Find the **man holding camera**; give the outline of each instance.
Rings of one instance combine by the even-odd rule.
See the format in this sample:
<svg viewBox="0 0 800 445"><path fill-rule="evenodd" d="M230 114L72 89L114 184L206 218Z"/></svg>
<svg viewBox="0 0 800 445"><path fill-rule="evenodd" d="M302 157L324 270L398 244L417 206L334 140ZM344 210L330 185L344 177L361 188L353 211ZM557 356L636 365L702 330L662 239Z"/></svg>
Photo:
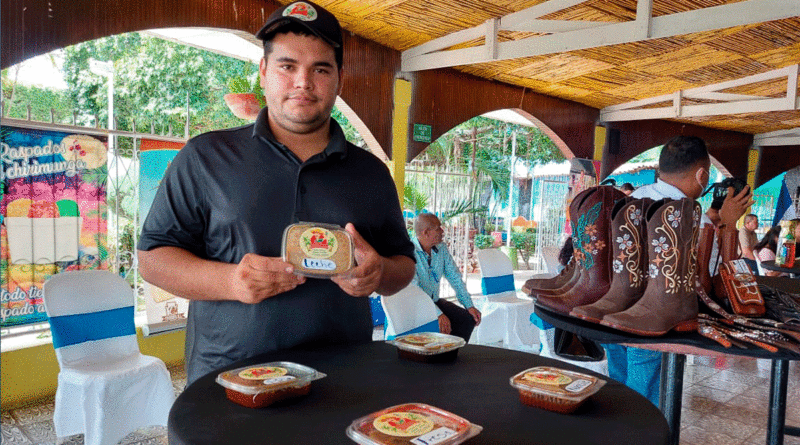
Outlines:
<svg viewBox="0 0 800 445"><path fill-rule="evenodd" d="M655 200L664 198L675 200L686 198L697 199L702 196L708 185L711 163L705 142L701 138L692 136L678 136L667 142L662 149L659 159L658 179L655 183L643 186L635 190L630 196L637 199L648 198ZM659 402L661 352L630 347L619 344L603 344L607 354L610 377L622 382L646 397L657 406ZM719 205L716 209L702 216L701 225L709 224L715 226L721 238L736 242L736 222L752 203L750 188L745 184L737 194L736 184L720 183L714 185L715 199ZM716 241L711 254L711 263L717 265ZM731 246L722 246L723 251L727 252L731 250ZM711 216L718 220L712 222ZM732 250L736 252L735 245Z"/></svg>

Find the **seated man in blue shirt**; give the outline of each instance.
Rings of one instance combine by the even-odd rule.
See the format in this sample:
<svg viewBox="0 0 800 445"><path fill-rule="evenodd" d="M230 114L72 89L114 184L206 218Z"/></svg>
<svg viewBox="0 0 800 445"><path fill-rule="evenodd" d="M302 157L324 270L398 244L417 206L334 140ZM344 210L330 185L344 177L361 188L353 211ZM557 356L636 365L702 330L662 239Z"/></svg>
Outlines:
<svg viewBox="0 0 800 445"><path fill-rule="evenodd" d="M465 284L461 278L461 274L443 241L443 231L440 220L434 215L425 213L418 215L414 222L414 229L416 237L412 240L415 246L416 270L413 282L431 296L440 313L438 320L441 333L456 335L468 341L475 326L481 322L481 312L473 304ZM455 291L458 299L464 308L439 298L440 281L442 277L446 278Z"/></svg>

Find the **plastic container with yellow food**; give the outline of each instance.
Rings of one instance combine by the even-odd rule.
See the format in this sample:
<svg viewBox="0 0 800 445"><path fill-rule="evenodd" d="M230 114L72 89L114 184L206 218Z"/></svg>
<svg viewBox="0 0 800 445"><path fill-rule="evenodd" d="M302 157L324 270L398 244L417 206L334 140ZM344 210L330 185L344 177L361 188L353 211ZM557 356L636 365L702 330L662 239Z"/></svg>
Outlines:
<svg viewBox="0 0 800 445"><path fill-rule="evenodd" d="M297 274L314 278L328 278L346 271L355 266L355 259L353 243L350 234L338 225L320 223L300 222L288 226L284 231L282 246L282 256L283 260L293 265Z"/></svg>

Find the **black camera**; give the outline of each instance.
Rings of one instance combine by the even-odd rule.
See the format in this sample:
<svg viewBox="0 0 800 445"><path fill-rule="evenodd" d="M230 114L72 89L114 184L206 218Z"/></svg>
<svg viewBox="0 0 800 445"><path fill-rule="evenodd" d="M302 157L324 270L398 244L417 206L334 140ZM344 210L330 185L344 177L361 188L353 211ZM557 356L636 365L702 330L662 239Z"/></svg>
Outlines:
<svg viewBox="0 0 800 445"><path fill-rule="evenodd" d="M733 187L734 191L733 190L734 195L739 193L748 185L747 182L739 178L735 178L731 177L710 185L708 189L703 193L703 197L710 192L712 192L712 198L711 208L716 209L720 209L727 195L729 187Z"/></svg>

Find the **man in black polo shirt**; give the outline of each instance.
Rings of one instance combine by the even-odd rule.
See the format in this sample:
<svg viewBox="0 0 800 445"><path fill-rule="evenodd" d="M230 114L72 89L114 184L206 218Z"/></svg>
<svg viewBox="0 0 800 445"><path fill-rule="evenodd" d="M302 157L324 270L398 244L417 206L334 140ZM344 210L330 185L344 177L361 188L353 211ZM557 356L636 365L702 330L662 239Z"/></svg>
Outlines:
<svg viewBox="0 0 800 445"><path fill-rule="evenodd" d="M329 115L342 84L342 35L339 23L331 13L310 2L295 2L274 12L256 36L265 42L265 55L259 69L267 104L253 125L203 134L190 140L169 166L143 227L138 247L140 273L147 281L177 295L191 299L187 325L186 354L188 382L242 358L308 343L370 342L372 327L368 298L373 291L388 296L405 287L414 275L414 249L405 227L394 183L385 165L373 155L347 142L338 124ZM293 266L281 260L282 233L287 226L298 221L339 224L354 238L357 266L333 279L309 279L293 274Z"/></svg>

